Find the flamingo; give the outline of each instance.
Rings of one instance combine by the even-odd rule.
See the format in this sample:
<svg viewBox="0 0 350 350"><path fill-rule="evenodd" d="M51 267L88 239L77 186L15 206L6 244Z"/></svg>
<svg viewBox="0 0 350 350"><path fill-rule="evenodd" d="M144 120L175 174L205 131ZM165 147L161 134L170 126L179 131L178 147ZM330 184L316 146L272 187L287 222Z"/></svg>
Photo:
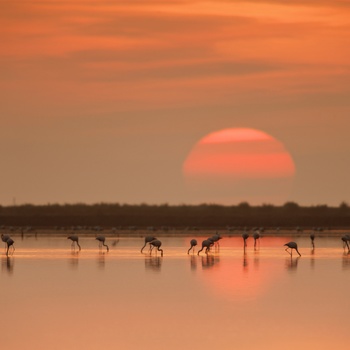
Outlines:
<svg viewBox="0 0 350 350"><path fill-rule="evenodd" d="M107 252L109 252L109 248L107 244L105 244L105 237L103 236L97 236L96 239L97 240L99 241L99 247L102 248L100 247L105 246L107 248Z"/></svg>
<svg viewBox="0 0 350 350"><path fill-rule="evenodd" d="M218 247L219 245L219 240L223 238L216 232L217 233L210 238L213 242L215 246L215 243Z"/></svg>
<svg viewBox="0 0 350 350"><path fill-rule="evenodd" d="M245 232L242 234L242 237L244 241L244 247L248 246L247 245L246 241L249 237L249 234Z"/></svg>
<svg viewBox="0 0 350 350"><path fill-rule="evenodd" d="M5 250L7 246L6 243L9 238L10 240L10 236L8 235L1 234L1 238L2 240L5 244Z"/></svg>
<svg viewBox="0 0 350 350"><path fill-rule="evenodd" d="M79 244L79 240L78 236L74 235L70 235L72 236L69 236L66 238L72 240L72 247L75 247L75 242L79 248L79 252L81 250L81 246Z"/></svg>
<svg viewBox="0 0 350 350"><path fill-rule="evenodd" d="M292 251L293 249L297 251L296 252L300 255L298 256L301 256L300 252L298 250L297 243L295 242L289 242L283 245L288 247L284 250L287 251L292 257ZM287 250L290 249L290 252Z"/></svg>
<svg viewBox="0 0 350 350"><path fill-rule="evenodd" d="M15 251L14 242L14 240L10 238L8 238L7 242L6 240L7 248L6 255L8 256L10 246L11 247L13 248L13 252Z"/></svg>
<svg viewBox="0 0 350 350"><path fill-rule="evenodd" d="M157 240L157 238L152 236L146 236L145 239L145 243L144 245L141 249L141 253L142 253L144 248L146 247L147 243L151 243L152 241Z"/></svg>
<svg viewBox="0 0 350 350"><path fill-rule="evenodd" d="M156 239L154 240L150 242L149 242L152 247L153 250L153 247L156 247L158 251L161 251L161 255L163 258L163 249L160 249L161 245L162 245L161 241L158 240Z"/></svg>
<svg viewBox="0 0 350 350"><path fill-rule="evenodd" d="M345 244L350 252L350 247L348 243L350 239L350 236L349 235L345 235L341 237L341 239L343 242L343 246L345 249Z"/></svg>
<svg viewBox="0 0 350 350"><path fill-rule="evenodd" d="M197 253L198 256L200 252L205 248L206 248L205 253L207 254L210 249L210 248L213 244L213 241L211 239L207 239L202 241L202 247Z"/></svg>
<svg viewBox="0 0 350 350"><path fill-rule="evenodd" d="M193 247L193 251L194 253L194 248L197 244L197 240L196 239L192 239L190 242L191 247L189 248L188 253L188 255L191 250Z"/></svg>
<svg viewBox="0 0 350 350"><path fill-rule="evenodd" d="M254 232L253 236L254 240L254 247L256 247L257 240L260 238L260 234L259 231L255 231L257 232Z"/></svg>
<svg viewBox="0 0 350 350"><path fill-rule="evenodd" d="M315 235L313 231L310 235L311 242L313 249L315 247L314 243Z"/></svg>

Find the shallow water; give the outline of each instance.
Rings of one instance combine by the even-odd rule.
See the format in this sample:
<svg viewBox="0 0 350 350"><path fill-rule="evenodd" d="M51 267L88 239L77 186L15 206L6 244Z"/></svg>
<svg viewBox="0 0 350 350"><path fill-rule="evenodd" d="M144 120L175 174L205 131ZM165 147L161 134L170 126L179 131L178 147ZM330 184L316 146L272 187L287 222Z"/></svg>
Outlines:
<svg viewBox="0 0 350 350"><path fill-rule="evenodd" d="M4 349L142 349L314 349L348 349L347 341L350 282L350 255L345 254L340 238L317 238L315 250L311 249L309 239L296 238L302 257L298 259L296 254L291 258L284 250L283 244L293 239L286 237L264 237L255 250L251 237L244 253L242 237L222 238L219 248L207 255L187 254L191 237L162 237L164 257L149 255L147 247L141 255L142 238L120 238L108 253L99 249L97 241L87 237L79 239L83 251L71 250L69 241L63 237L33 237L21 239L15 237L16 252L8 257L2 252L0 273L1 327L1 344ZM199 243L204 238L197 237Z"/></svg>

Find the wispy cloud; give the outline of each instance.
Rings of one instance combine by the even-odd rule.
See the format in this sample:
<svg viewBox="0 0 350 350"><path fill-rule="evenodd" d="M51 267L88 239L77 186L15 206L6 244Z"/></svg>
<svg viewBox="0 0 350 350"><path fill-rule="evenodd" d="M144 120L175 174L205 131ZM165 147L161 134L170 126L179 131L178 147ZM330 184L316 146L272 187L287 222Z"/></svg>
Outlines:
<svg viewBox="0 0 350 350"><path fill-rule="evenodd" d="M191 100L196 103L201 100L224 103L233 100L227 90L253 95L258 91L279 94L313 93L319 90L334 92L337 80L342 87L341 79L349 76L350 38L350 12L347 8L348 1L297 1L293 2L277 1L169 1L102 1L75 1L63 2L53 1L37 2L29 1L2 3L0 14L3 24L0 36L3 44L0 49L1 73L7 88L6 94L19 89L34 91L50 86L57 96L66 96L71 89L79 90L78 96L93 96L101 98L128 101L123 106L128 106L130 100L142 104L149 99L149 104L177 103ZM146 91L150 83L153 87L151 91Z"/></svg>

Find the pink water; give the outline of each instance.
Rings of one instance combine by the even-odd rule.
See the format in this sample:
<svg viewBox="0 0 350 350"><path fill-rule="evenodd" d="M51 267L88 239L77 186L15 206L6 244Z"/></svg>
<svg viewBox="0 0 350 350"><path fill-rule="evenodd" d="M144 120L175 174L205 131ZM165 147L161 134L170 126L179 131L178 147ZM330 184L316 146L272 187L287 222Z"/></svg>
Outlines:
<svg viewBox="0 0 350 350"><path fill-rule="evenodd" d="M187 254L191 237L162 237L164 257L149 254L147 249L141 254L142 238L122 238L108 253L99 249L94 238L81 237L82 252L71 250L69 241L63 237L17 238L15 240L16 251L9 258L1 252L0 289L1 311L1 349L49 349L153 349L269 349L349 349L347 344L350 279L350 256L343 250L340 238L318 238L313 252L308 239L297 238L302 258L290 257L284 250L283 244L291 240L285 237L263 238L256 250L251 239L244 253L241 237L225 238L220 241L221 247L208 255Z"/></svg>

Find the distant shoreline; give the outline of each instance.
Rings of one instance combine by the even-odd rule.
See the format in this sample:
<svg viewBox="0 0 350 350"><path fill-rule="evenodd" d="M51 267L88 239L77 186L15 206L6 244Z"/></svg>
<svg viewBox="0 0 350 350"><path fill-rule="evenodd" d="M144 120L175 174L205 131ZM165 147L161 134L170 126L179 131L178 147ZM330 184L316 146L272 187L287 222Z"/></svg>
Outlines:
<svg viewBox="0 0 350 350"><path fill-rule="evenodd" d="M104 229L100 231L88 230L72 230L68 229L64 230L44 229L33 229L30 231L23 232L15 231L10 232L11 236L27 238L32 237L65 237L73 233L82 237L95 237L99 235L104 235L105 237L124 238L128 238L133 237L137 238L149 236L164 237L185 237L189 236L198 237L202 237L210 236L218 232L223 237L240 237L244 231L229 231L224 229L218 230L212 229L190 230L175 230L167 231L157 230L151 231L142 229L138 230L123 230L113 231L109 229ZM262 237L283 237L287 236L292 237L308 237L313 230L305 230L298 232L292 229L284 229L277 232L274 230L265 230L264 232L260 233ZM319 232L315 232L315 237L341 237L342 235L350 233L350 228L349 229L331 230ZM10 231L2 229L0 233L7 233ZM252 235L254 231L250 230L248 234Z"/></svg>
<svg viewBox="0 0 350 350"><path fill-rule="evenodd" d="M234 206L224 206L213 204L191 205L150 205L146 204L134 205L107 204L103 203L91 205L82 204L50 205L39 206L31 205L10 206L6 207L0 205L0 230L6 227L28 230L28 228L49 229L93 230L101 228L110 228L116 231L131 230L148 230L169 231L190 230L194 231L206 229L234 231L250 230L256 228L270 230L284 229L293 230L314 230L318 232L346 229L350 227L350 208L345 202L336 207L330 207L323 205L304 207L289 201L282 206L265 205L257 206L250 206L247 202Z"/></svg>

